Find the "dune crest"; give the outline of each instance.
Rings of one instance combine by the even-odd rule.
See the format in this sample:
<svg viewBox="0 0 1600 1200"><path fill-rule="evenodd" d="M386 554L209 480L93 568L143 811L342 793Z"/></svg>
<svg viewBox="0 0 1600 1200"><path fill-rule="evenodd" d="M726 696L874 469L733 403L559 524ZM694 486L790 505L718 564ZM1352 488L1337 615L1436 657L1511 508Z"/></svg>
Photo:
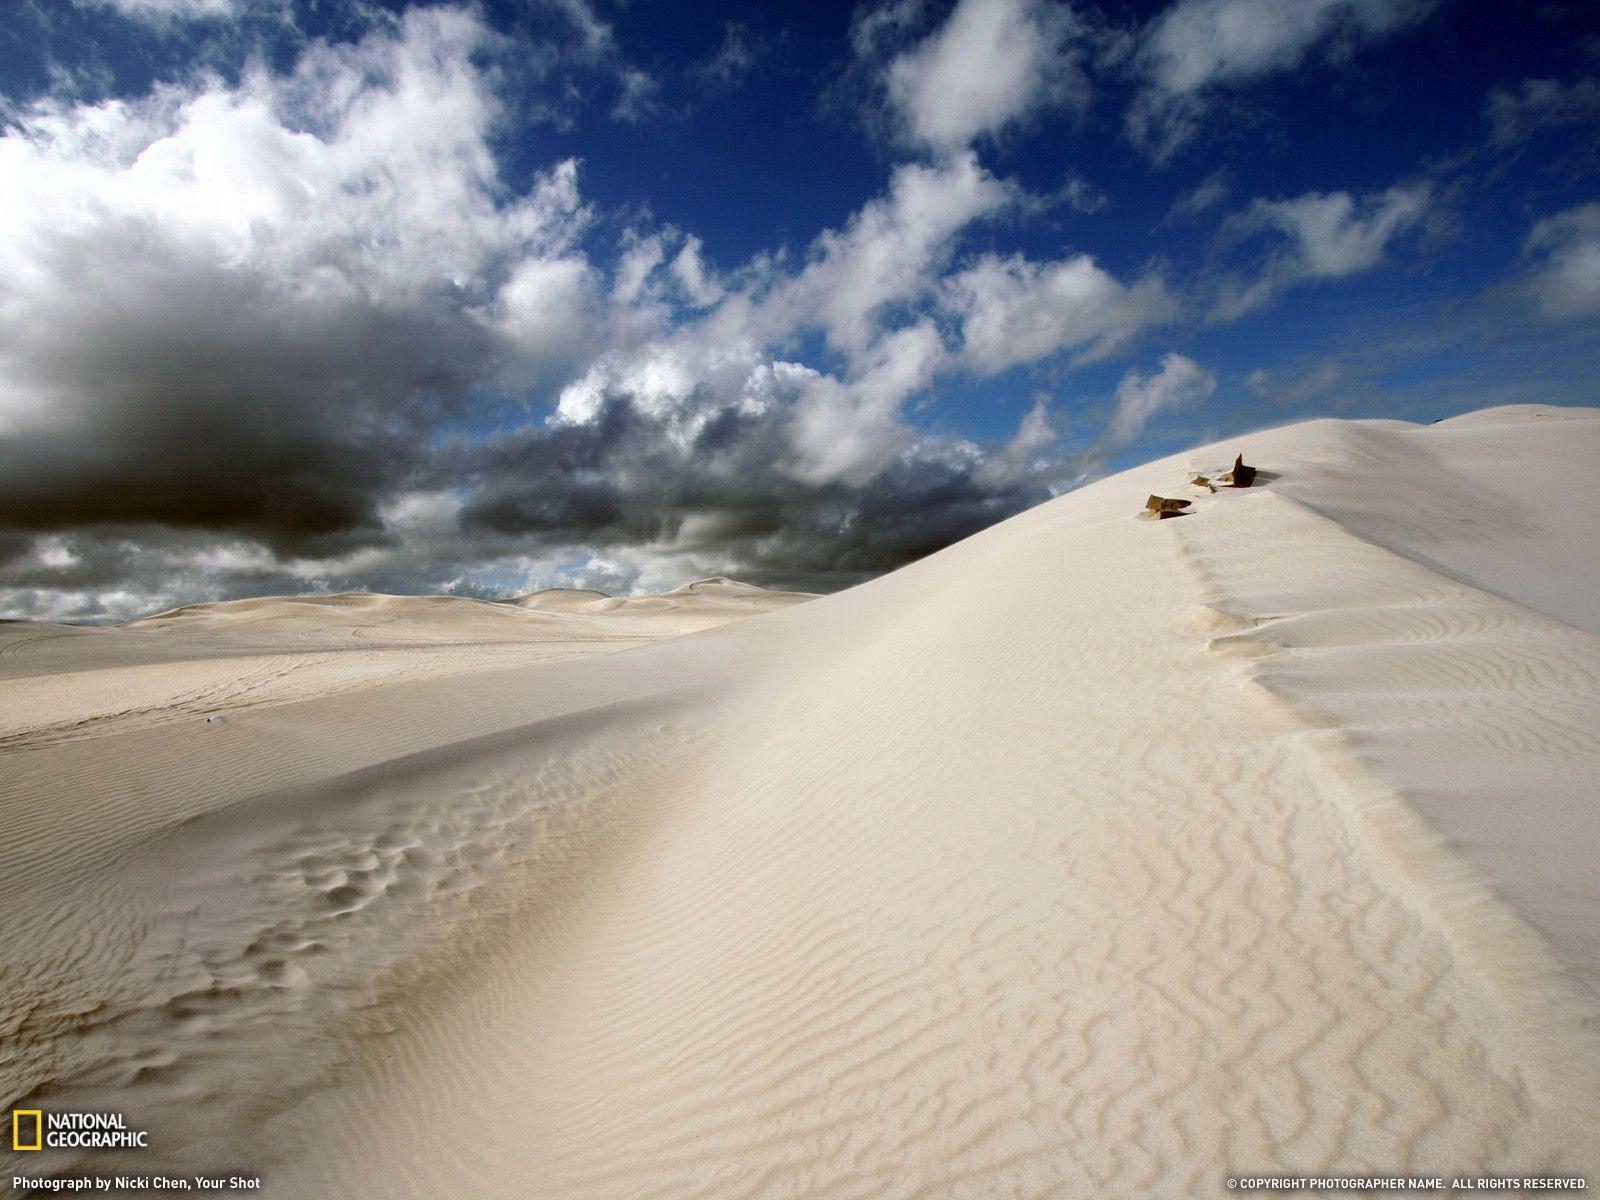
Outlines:
<svg viewBox="0 0 1600 1200"><path fill-rule="evenodd" d="M488 657L482 640L448 671L417 668L427 646L385 645L401 675L252 708L209 727L194 713L91 727L16 744L0 756L0 942L8 952L0 1099L124 1111L154 1134L139 1169L258 1169L271 1196L659 1197L1225 1195L1230 1174L1597 1174L1600 1131L1595 778L1600 778L1598 564L1570 551L1600 534L1600 508L1582 493L1600 453L1600 410L1515 407L1423 427L1397 422L1310 422L1180 454L1090 485L867 585L798 606L723 579L646 600L536 593L481 621L586 630L543 658ZM597 624L701 619L751 613L690 637L603 644ZM87 703L69 684L130 629L76 637L52 704ZM1249 488L1204 488L1240 455L1258 471ZM1190 500L1184 520L1141 519L1149 495Z"/></svg>

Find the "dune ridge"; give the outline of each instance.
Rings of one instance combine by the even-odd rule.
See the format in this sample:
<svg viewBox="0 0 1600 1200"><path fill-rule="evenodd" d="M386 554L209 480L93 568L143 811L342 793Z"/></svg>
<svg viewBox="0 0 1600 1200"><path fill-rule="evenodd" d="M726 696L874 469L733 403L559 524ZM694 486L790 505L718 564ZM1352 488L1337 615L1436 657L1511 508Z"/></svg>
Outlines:
<svg viewBox="0 0 1600 1200"><path fill-rule="evenodd" d="M1600 1072L1586 1047L1600 1023L1600 923L1595 920L1593 872L1597 756L1592 714L1600 710L1600 663L1593 634L1600 626L1593 604L1600 568L1590 557L1554 558L1556 545L1582 545L1600 531L1600 501L1572 486L1595 451L1593 410L1564 413L1520 405L1455 419L1427 429L1341 425L1329 430L1366 469L1332 490L1309 470L1238 509L1182 531L1185 553L1209 592L1215 630L1206 651L1238 662L1242 683L1259 688L1309 729L1305 737L1344 785L1339 790L1367 854L1484 988L1483 1021L1514 1021L1522 1027L1506 1038L1506 1067L1523 1070L1551 1104L1583 1110L1600 1090ZM1532 490L1541 504L1495 490L1494 462L1529 471L1512 491ZM1584 421L1572 442L1548 440L1540 423ZM1430 458L1428 442L1460 437L1450 461ZM1274 453L1267 434L1258 453Z"/></svg>
<svg viewBox="0 0 1600 1200"><path fill-rule="evenodd" d="M1600 778L1593 561L1570 550L1600 528L1582 481L1600 454L1600 411L1517 406L1423 428L1398 422L1310 422L1171 457L1090 485L868 585L686 636L296 699L210 726L191 718L4 750L3 945L21 947L0 1012L0 1097L117 1106L160 1133L140 1168L250 1166L274 1195L638 1197L1224 1195L1230 1174L1596 1173L1598 1067L1594 778ZM1262 486L1210 493L1186 482L1243 451ZM1193 514L1157 523L1139 517L1147 493L1191 498ZM582 610L596 600L554 596L531 606Z"/></svg>

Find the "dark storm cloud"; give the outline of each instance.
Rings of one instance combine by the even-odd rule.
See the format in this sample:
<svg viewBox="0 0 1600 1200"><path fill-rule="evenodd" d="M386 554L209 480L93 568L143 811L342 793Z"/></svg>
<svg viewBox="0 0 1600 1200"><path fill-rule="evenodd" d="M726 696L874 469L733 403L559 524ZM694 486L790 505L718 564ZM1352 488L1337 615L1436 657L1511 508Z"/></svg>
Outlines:
<svg viewBox="0 0 1600 1200"><path fill-rule="evenodd" d="M323 302L274 294L269 280L155 258L130 235L54 248L61 296L89 298L12 330L7 357L25 362L33 389L52 398L48 415L0 438L0 526L27 532L135 521L248 534L279 548L305 550L313 541L376 528L376 500L414 469L419 434L459 404L488 348L484 334L446 309L394 311L359 302Z"/></svg>
<svg viewBox="0 0 1600 1200"><path fill-rule="evenodd" d="M979 484L982 456L947 442L913 443L865 485L807 483L771 468L788 451L790 411L780 408L748 413L728 406L715 413L692 438L681 442L624 396L611 396L591 422L530 428L469 448L457 448L453 474L481 478L482 488L461 515L464 529L544 545L650 546L663 553L709 553L735 561L747 576L771 584L822 590L854 583L942 548L1050 496L1042 477L1035 473L1013 482Z"/></svg>
<svg viewBox="0 0 1600 1200"><path fill-rule="evenodd" d="M32 586L37 575L64 588L98 564L100 588L118 592L160 570L183 577L182 559L204 561L203 533L221 572L242 585L251 556L323 560L396 542L381 511L420 470L442 423L475 419L514 393L551 387L584 361L592 272L569 247L585 221L571 162L550 167L516 195L503 189L487 140L502 111L477 58L494 39L472 12L443 8L413 12L350 44L309 43L286 75L251 64L234 85L207 75L130 100L91 104L52 95L11 111L0 139L0 526L9 587ZM106 547L137 545L152 567L122 566Z"/></svg>

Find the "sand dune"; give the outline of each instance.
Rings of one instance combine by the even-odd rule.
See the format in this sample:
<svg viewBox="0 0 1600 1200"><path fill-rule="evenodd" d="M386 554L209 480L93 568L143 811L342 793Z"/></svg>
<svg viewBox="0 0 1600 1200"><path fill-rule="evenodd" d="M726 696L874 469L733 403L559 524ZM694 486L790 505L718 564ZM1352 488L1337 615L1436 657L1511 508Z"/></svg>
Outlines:
<svg viewBox="0 0 1600 1200"><path fill-rule="evenodd" d="M732 618L781 608L812 598L809 594L774 591L720 577L695 581L665 594L615 597L598 590L551 588L501 602L452 595L398 596L362 592L314 596L275 597L193 604L125 623L121 628L153 631L219 629L328 635L332 631L396 640L415 637L423 630L436 629L456 639L483 637L486 629L510 630L533 623L533 637L547 637L550 630L538 628L540 614L559 614L580 618L609 617L603 622L589 621L580 626L615 638L642 635L654 626L626 626L614 618L672 613L674 630L683 632L712 627Z"/></svg>
<svg viewBox="0 0 1600 1200"><path fill-rule="evenodd" d="M1312 422L1178 455L1091 485L871 584L797 606L719 579L642 601L542 592L507 605L363 596L197 606L110 631L5 628L0 660L10 741L0 744L0 1101L120 1111L153 1135L143 1154L30 1156L29 1169L250 1170L273 1196L916 1197L1223 1195L1229 1174L1600 1172L1600 884L1600 777L1599 504L1587 493L1600 452L1600 411L1517 407L1435 424ZM1213 493L1186 483L1243 451L1261 486ZM1192 515L1159 522L1140 517L1148 493L1191 499Z"/></svg>
<svg viewBox="0 0 1600 1200"><path fill-rule="evenodd" d="M642 628L692 633L741 617L772 611L811 597L805 594L776 592L722 577L695 581L660 595L615 597L589 589L544 589L509 602L532 612L557 613L572 617L647 618Z"/></svg>
<svg viewBox="0 0 1600 1200"><path fill-rule="evenodd" d="M513 663L535 664L637 646L809 600L809 594L774 591L714 578L697 582L663 596L612 598L602 592L553 590L500 603L453 596L395 596L366 593L263 598L189 605L104 630L24 622L0 624L0 749L46 746L70 739L202 717L228 720L251 708L309 700L440 676L460 676Z"/></svg>

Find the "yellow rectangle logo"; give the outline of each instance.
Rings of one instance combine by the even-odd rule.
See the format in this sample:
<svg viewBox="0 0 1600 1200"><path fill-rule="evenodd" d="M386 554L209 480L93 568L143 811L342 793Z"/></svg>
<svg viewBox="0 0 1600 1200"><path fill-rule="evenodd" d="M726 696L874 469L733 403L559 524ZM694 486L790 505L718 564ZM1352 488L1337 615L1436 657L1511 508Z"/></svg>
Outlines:
<svg viewBox="0 0 1600 1200"><path fill-rule="evenodd" d="M42 1110L13 1110L12 1137L14 1151L36 1151L42 1149L43 1131ZM24 1118L32 1118L33 1124L31 1144L25 1144L23 1134Z"/></svg>

